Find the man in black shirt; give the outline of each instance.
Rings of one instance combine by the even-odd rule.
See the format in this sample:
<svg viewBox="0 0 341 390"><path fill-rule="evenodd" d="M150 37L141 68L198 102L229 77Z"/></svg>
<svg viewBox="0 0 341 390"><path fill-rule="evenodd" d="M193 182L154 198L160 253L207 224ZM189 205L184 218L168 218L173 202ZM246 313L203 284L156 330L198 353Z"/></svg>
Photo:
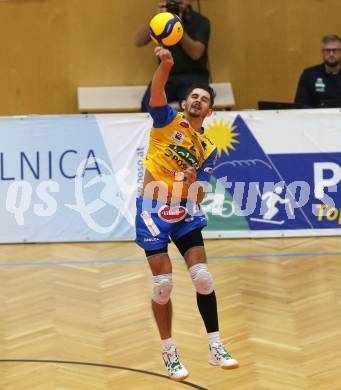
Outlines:
<svg viewBox="0 0 341 390"><path fill-rule="evenodd" d="M322 38L322 54L323 62L322 64L307 68L303 72L299 81L295 99L295 102L303 105L307 107L321 107L321 101L326 100L330 100L341 99L341 38L336 35L327 35Z"/></svg>
<svg viewBox="0 0 341 390"><path fill-rule="evenodd" d="M185 98L187 90L194 84L200 83L205 84L209 84L209 78L207 48L210 35L210 23L208 19L199 13L193 10L189 0L176 0L184 28L184 33L180 42L176 45L169 48L174 59L175 64L171 71L169 79L165 87L166 95L169 102L179 101L179 103ZM144 46L151 41L149 34L149 27L145 26L137 32L135 39L135 45L139 47ZM146 113L150 97L150 84L146 91L141 104L141 110ZM163 1L159 5L157 12L167 12L167 1Z"/></svg>

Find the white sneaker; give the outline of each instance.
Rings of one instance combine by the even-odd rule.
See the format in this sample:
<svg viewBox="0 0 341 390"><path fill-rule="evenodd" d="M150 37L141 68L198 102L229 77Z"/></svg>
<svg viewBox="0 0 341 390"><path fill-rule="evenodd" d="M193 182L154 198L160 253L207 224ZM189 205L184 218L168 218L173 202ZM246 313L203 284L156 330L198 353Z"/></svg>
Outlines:
<svg viewBox="0 0 341 390"><path fill-rule="evenodd" d="M182 381L188 377L189 373L180 361L175 345L171 345L168 349L164 349L162 355L166 369L167 369L169 377L174 380L177 381Z"/></svg>
<svg viewBox="0 0 341 390"><path fill-rule="evenodd" d="M231 369L238 368L239 364L237 360L231 357L231 356L226 350L222 342L217 342L209 345L209 364L216 366L219 366L224 369Z"/></svg>

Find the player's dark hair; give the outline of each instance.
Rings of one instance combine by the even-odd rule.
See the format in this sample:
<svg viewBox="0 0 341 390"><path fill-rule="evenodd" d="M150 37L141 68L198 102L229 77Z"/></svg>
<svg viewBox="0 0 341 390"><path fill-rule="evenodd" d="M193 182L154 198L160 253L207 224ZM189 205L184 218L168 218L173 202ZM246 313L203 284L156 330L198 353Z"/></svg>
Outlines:
<svg viewBox="0 0 341 390"><path fill-rule="evenodd" d="M185 95L185 99L187 100L187 99L194 89L202 89L208 92L210 96L210 106L211 108L214 104L214 100L216 95L215 92L212 87L207 84L203 83L198 83L191 85L188 89Z"/></svg>

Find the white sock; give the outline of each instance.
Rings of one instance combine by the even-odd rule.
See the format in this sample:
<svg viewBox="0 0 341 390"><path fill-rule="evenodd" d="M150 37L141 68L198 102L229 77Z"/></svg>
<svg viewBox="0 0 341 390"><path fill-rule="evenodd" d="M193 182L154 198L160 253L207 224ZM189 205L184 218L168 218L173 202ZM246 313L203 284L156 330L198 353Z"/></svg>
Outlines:
<svg viewBox="0 0 341 390"><path fill-rule="evenodd" d="M165 350L169 349L170 346L174 345L174 343L171 337L170 338L162 340L161 339L162 343L163 350Z"/></svg>
<svg viewBox="0 0 341 390"><path fill-rule="evenodd" d="M208 333L209 344L212 345L213 343L217 343L221 342L220 340L219 331L214 332Z"/></svg>

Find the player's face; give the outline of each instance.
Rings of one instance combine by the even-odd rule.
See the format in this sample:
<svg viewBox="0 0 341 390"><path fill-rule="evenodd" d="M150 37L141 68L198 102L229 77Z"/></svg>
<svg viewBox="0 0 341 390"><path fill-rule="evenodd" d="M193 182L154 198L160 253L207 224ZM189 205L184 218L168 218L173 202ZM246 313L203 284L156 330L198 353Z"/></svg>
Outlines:
<svg viewBox="0 0 341 390"><path fill-rule="evenodd" d="M209 92L203 89L199 88L195 88L190 94L187 98L183 107L185 112L191 117L196 118L200 118L198 117L204 118L211 114L212 110L210 106L210 96Z"/></svg>
<svg viewBox="0 0 341 390"><path fill-rule="evenodd" d="M323 44L322 49L322 54L324 63L329 66L332 67L338 66L338 65L341 61L341 43L337 41L333 42L330 42Z"/></svg>

